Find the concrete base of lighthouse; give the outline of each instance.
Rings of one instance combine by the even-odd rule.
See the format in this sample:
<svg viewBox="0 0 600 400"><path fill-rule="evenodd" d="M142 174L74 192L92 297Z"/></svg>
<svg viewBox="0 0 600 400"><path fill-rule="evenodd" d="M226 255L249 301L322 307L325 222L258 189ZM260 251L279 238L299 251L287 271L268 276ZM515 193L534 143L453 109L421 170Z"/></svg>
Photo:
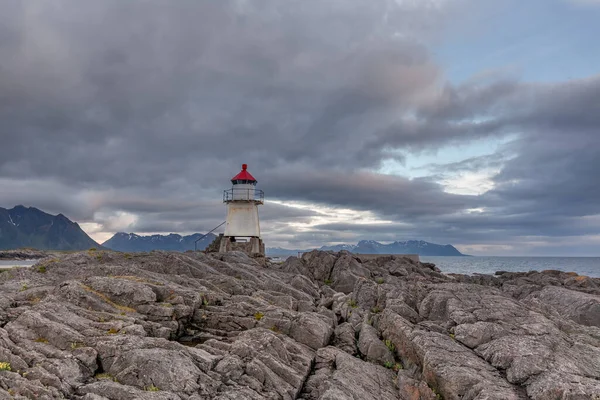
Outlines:
<svg viewBox="0 0 600 400"><path fill-rule="evenodd" d="M231 240L236 238L225 236L220 237L219 253L224 253L232 251L240 251L245 253L249 255L265 255L265 246L263 242L260 238L255 237L251 237L248 241L243 241Z"/></svg>

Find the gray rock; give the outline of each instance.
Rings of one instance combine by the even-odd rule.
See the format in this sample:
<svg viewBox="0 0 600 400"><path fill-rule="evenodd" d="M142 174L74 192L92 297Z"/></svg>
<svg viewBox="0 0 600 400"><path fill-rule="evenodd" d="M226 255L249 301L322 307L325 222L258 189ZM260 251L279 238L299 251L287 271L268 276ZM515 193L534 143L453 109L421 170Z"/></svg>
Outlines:
<svg viewBox="0 0 600 400"><path fill-rule="evenodd" d="M332 321L327 322L316 313L301 313L292 323L290 331L290 336L297 341L310 347L315 350L328 345L333 333L333 325Z"/></svg>
<svg viewBox="0 0 600 400"><path fill-rule="evenodd" d="M265 329L254 329L240 334L230 348L230 354L235 355L245 363L245 373L240 380L246 376L256 381L258 387L267 392L276 393L283 398L296 398L300 392L303 384L310 371L314 354L309 348L295 342L286 336L280 335Z"/></svg>
<svg viewBox="0 0 600 400"><path fill-rule="evenodd" d="M542 303L553 308L561 316L572 320L582 325L600 327L600 296L552 286L545 287L539 292L530 296L537 298Z"/></svg>
<svg viewBox="0 0 600 400"><path fill-rule="evenodd" d="M391 365L395 364L395 359L393 354L390 350L378 336L377 330L368 324L363 324L360 333L358 344L358 349L366 361L383 365L387 363Z"/></svg>
<svg viewBox="0 0 600 400"><path fill-rule="evenodd" d="M103 251L57 255L44 274L26 267L0 277L0 362L9 362L11 370L0 371L0 398L147 399L411 399L491 399L593 399L600 391L600 329L598 322L600 280L557 271L503 273L496 276L441 275L435 267L396 256L375 257L362 262L349 253L311 252L277 265L239 253L219 254L156 252L132 255Z"/></svg>
<svg viewBox="0 0 600 400"><path fill-rule="evenodd" d="M306 383L304 391L300 398L305 399L353 399L376 400L395 400L399 398L397 388L395 384L396 376L393 371L361 360L333 347L318 349L314 375L310 376Z"/></svg>
<svg viewBox="0 0 600 400"><path fill-rule="evenodd" d="M353 356L357 354L356 334L353 326L350 323L346 322L336 327L334 334L335 334L333 342L334 346L344 351Z"/></svg>

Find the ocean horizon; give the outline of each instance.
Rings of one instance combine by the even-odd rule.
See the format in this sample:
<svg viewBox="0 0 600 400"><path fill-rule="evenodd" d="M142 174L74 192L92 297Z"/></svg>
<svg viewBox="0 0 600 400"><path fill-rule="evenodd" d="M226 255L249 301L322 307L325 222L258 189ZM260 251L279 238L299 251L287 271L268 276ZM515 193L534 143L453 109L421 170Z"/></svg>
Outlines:
<svg viewBox="0 0 600 400"><path fill-rule="evenodd" d="M454 273L470 275L475 274L493 274L498 271L521 272L551 270L558 270L566 272L574 272L578 274L596 278L600 278L600 257L554 257L532 256L477 256L457 257L435 256L420 256L421 261L435 264L444 273Z"/></svg>
<svg viewBox="0 0 600 400"><path fill-rule="evenodd" d="M521 272L551 270L558 270L596 278L600 278L600 257L552 257L530 256L470 256L466 257L446 256L420 256L421 261L435 264L444 273L455 273L468 275L479 274L487 274L492 275L498 271ZM0 260L0 268L9 268L21 266L31 266L39 260Z"/></svg>

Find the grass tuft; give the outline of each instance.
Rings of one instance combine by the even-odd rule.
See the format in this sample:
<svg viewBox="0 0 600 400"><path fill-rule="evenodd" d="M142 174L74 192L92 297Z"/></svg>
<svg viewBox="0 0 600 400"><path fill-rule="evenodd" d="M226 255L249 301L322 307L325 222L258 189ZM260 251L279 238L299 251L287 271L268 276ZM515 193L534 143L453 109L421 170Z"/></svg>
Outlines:
<svg viewBox="0 0 600 400"><path fill-rule="evenodd" d="M76 342L72 342L71 345L71 349L74 350L85 346L84 345L83 343Z"/></svg>
<svg viewBox="0 0 600 400"><path fill-rule="evenodd" d="M384 367L394 370L396 372L403 369L403 368L402 364L398 363L394 363L389 361L384 363Z"/></svg>
<svg viewBox="0 0 600 400"><path fill-rule="evenodd" d="M395 346L393 342L391 340L387 339L384 342L384 343L389 350L393 353L395 350Z"/></svg>
<svg viewBox="0 0 600 400"><path fill-rule="evenodd" d="M95 379L102 380L110 380L116 382L117 382L117 379L108 373L99 373L94 376Z"/></svg>
<svg viewBox="0 0 600 400"><path fill-rule="evenodd" d="M254 317L256 321L260 321L264 316L264 313L260 312L256 312L254 315Z"/></svg>

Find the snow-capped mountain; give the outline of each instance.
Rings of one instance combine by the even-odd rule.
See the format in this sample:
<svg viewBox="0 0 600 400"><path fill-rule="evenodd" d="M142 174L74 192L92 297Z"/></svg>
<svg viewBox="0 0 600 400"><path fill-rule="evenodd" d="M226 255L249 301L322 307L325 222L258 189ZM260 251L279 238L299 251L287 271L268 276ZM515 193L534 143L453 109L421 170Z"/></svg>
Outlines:
<svg viewBox="0 0 600 400"><path fill-rule="evenodd" d="M182 236L178 234L142 236L132 233L119 232L102 244L103 246L113 250L127 252L134 252L158 250L179 251L194 250L195 247L194 242L204 235L197 233L186 236ZM198 250L203 250L217 237L213 234L209 234L196 243Z"/></svg>
<svg viewBox="0 0 600 400"><path fill-rule="evenodd" d="M28 247L44 250L82 250L100 246L84 232L77 223L73 222L62 214L52 215L33 207L18 205L11 209L0 208L0 250L14 249Z"/></svg>

